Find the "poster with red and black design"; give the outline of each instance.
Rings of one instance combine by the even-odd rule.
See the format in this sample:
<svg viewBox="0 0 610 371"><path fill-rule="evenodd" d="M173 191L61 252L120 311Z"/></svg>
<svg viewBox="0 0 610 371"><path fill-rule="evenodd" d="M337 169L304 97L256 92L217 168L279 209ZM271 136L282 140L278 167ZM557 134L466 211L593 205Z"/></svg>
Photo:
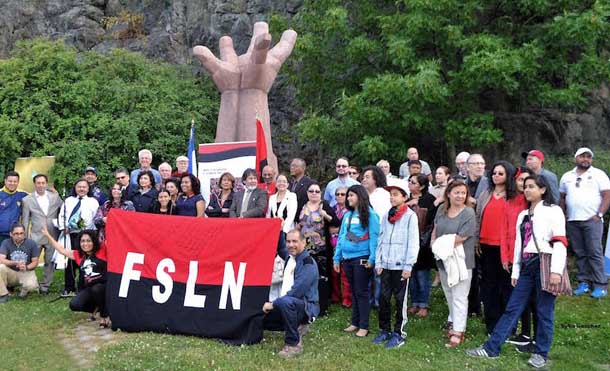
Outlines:
<svg viewBox="0 0 610 371"><path fill-rule="evenodd" d="M159 215L112 210L109 214L106 226L108 257L107 300L113 328L129 332L146 331L190 335L220 339L230 344L251 344L259 342L263 337L262 306L267 301L280 228L280 219L246 219L200 218Z"/></svg>

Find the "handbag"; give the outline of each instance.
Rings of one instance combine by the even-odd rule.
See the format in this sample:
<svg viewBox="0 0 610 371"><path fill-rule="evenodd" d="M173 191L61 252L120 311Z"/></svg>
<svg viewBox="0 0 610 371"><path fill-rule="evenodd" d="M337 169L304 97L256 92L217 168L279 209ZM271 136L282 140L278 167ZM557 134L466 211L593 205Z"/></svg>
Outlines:
<svg viewBox="0 0 610 371"><path fill-rule="evenodd" d="M532 225L532 236L536 249L537 249L540 262L540 272L541 286L542 290L556 296L561 295L572 296L572 290L567 267L567 259L562 272L560 283L556 285L551 285L550 282L551 266L552 254L541 252L534 233L533 220L531 215L528 211Z"/></svg>

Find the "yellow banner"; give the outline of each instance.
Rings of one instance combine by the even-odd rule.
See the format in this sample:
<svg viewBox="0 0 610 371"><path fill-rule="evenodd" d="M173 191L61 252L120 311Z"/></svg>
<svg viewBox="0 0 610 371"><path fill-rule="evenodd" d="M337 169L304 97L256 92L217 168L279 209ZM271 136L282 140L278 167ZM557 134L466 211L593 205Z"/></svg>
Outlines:
<svg viewBox="0 0 610 371"><path fill-rule="evenodd" d="M34 192L33 177L38 174L42 174L49 175L55 162L55 156L45 156L43 157L36 157L18 158L15 162L15 171L19 172L20 178L19 189L29 193ZM49 186L52 187L52 182L49 178Z"/></svg>

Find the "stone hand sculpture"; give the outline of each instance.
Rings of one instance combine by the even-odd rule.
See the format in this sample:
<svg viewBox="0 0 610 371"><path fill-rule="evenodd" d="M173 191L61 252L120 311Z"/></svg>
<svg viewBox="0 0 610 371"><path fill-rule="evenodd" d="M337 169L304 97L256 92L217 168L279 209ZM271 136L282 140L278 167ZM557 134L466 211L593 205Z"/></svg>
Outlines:
<svg viewBox="0 0 610 371"><path fill-rule="evenodd" d="M206 47L198 45L194 47L193 52L210 74L221 94L221 100L215 142L252 141L256 139L256 129L255 120L258 114L265 131L267 146L268 162L277 170L277 160L272 150L270 127L270 118L268 106L268 93L282 65L291 53L296 42L297 34L294 30L286 30L282 35L280 42L270 50L271 36L268 31L268 24L264 22L257 22L254 26L253 34L247 52L240 56L236 55L231 37L225 35L219 40L220 52L220 60Z"/></svg>

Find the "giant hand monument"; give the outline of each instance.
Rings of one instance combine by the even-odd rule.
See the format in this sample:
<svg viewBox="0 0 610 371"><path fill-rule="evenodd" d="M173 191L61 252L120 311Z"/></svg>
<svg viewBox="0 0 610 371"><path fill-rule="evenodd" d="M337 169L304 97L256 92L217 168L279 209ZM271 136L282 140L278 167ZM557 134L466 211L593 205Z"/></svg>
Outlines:
<svg viewBox="0 0 610 371"><path fill-rule="evenodd" d="M262 122L266 137L268 162L277 170L277 159L272 150L268 101L268 93L282 65L291 53L297 38L297 33L292 30L287 30L283 33L279 43L270 50L271 36L268 31L268 24L264 22L257 22L254 26L253 33L247 53L238 56L235 52L232 39L228 36L224 36L219 40L220 54L220 59L216 57L207 47L198 45L194 47L193 52L210 74L221 94L221 103L219 112L215 142L252 141L256 140L256 128L255 121L257 116Z"/></svg>

